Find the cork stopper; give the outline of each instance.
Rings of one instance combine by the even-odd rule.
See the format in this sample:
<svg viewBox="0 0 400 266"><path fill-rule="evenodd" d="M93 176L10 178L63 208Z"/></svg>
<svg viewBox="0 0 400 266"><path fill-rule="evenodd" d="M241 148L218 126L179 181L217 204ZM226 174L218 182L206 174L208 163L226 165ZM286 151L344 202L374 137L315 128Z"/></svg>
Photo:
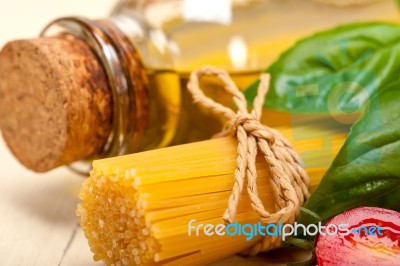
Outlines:
<svg viewBox="0 0 400 266"><path fill-rule="evenodd" d="M70 35L50 37L27 40L14 41L7 44L0 53L0 127L4 138L10 149L23 165L35 171L42 172L85 158L102 150L109 136L112 125L112 106L111 93L108 87L107 79L104 69L94 53L86 43Z"/></svg>

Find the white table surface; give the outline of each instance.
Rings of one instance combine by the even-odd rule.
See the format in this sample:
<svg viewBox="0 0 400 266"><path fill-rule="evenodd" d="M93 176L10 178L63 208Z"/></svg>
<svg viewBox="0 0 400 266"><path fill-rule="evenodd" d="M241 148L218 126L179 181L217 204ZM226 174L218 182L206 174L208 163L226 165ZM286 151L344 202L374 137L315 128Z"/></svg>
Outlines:
<svg viewBox="0 0 400 266"><path fill-rule="evenodd" d="M87 266L102 265L93 261L85 238L79 225L79 221L75 214L75 210L78 200L76 196L83 179L63 167L45 174L36 174L26 169L15 160L0 136L0 266L16 266L20 265L39 266L56 265L67 266L83 265ZM0 44L1 48L8 40L23 38L34 38L47 23L57 17L68 15L82 15L91 18L104 17L116 1L113 0L0 0ZM248 260L235 256L218 263L218 265L282 265L282 260L293 255L280 252L277 256L252 259Z"/></svg>

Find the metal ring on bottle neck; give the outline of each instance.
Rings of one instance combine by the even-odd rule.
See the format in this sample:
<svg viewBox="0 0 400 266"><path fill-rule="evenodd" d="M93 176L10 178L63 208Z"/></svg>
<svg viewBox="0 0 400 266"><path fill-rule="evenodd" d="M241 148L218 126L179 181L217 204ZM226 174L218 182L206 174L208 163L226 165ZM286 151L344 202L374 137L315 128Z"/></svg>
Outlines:
<svg viewBox="0 0 400 266"><path fill-rule="evenodd" d="M115 26L106 21L93 21L79 17L68 17L58 19L52 22L42 31L41 36L53 36L59 34L71 34L83 40L94 50L101 62L105 70L112 96L113 110L113 128L102 152L94 155L86 159L86 163L73 163L68 166L74 171L86 175L90 169L90 165L87 160L90 160L115 156L126 153L127 149L134 149L139 147L141 139L147 126L149 101L148 96L148 81L142 63L136 50L127 37L122 34Z"/></svg>

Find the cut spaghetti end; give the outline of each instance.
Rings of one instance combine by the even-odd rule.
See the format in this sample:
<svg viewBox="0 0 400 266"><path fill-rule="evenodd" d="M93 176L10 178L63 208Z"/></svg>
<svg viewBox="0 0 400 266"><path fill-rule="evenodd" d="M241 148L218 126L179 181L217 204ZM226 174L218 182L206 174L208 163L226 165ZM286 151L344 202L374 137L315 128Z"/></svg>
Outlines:
<svg viewBox="0 0 400 266"><path fill-rule="evenodd" d="M143 213L136 205L135 196L137 192L132 186L133 178L129 171L129 175L125 175L124 178L113 176L109 178L92 173L91 177L85 181L85 186L81 189L80 196L82 202L78 207L77 214L81 216L81 224L90 245L91 250L94 254L95 260L103 260L106 265L112 265L118 263L121 265L134 265L153 264L156 253L161 251L160 244L154 237L149 234L150 229L146 223Z"/></svg>

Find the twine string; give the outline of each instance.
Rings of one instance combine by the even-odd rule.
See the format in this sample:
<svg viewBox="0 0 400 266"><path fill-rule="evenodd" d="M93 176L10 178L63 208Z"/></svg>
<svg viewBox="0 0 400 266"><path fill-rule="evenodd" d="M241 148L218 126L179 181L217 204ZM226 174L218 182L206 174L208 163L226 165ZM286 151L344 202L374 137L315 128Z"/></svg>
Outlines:
<svg viewBox="0 0 400 266"><path fill-rule="evenodd" d="M253 103L253 109L249 114L246 100L243 94L237 87L226 71L212 66L206 66L192 73L187 86L195 102L228 119L229 127L217 136L223 136L231 133L238 139L237 158L237 167L234 173L234 185L228 201L228 206L223 216L225 223L234 223L240 198L245 187L249 196L253 210L258 214L260 221L266 224L282 222L283 223L294 223L299 207L309 196L308 186L309 182L308 175L299 163L299 157L290 142L281 135L278 131L262 125L260 121L264 100L269 88L270 77L268 73L261 75L257 94ZM270 179L276 206L276 212L270 212L266 210L258 193L257 181L256 158L259 151L263 156L270 173ZM232 97L237 108L237 112L213 100L205 95L201 89L199 82L200 78L207 75L216 76L222 83L224 88ZM280 245L280 237L265 237L262 241L254 245L246 254L253 255Z"/></svg>

